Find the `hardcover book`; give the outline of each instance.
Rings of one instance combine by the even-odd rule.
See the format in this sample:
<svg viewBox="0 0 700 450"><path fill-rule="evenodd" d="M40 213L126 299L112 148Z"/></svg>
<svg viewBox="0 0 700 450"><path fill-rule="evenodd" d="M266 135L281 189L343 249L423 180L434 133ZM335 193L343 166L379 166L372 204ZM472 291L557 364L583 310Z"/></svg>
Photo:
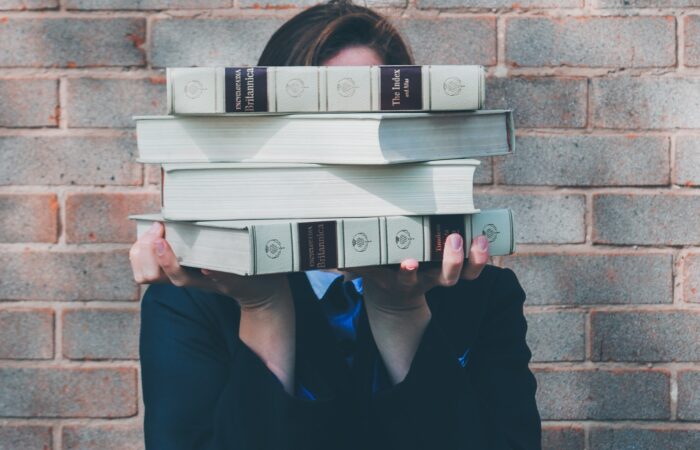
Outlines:
<svg viewBox="0 0 700 450"><path fill-rule="evenodd" d="M473 174L480 161L469 159L451 160L380 166L302 164L242 163L163 164L162 197L162 215L167 220L229 220L248 219L362 217L366 216L397 215L467 214L477 212L473 202Z"/></svg>
<svg viewBox="0 0 700 450"><path fill-rule="evenodd" d="M272 162L342 164L384 164L503 155L513 151L514 137L512 112L507 110L482 111L472 112L436 113L404 113L259 115L191 116L156 116L136 117L139 161L146 163L208 162Z"/></svg>
<svg viewBox="0 0 700 450"><path fill-rule="evenodd" d="M455 231L463 236L467 256L472 238L483 233L489 240L489 251L492 256L511 254L515 248L512 213L509 209L483 210L473 215L403 216L325 219L297 221L293 220L219 221L189 222L165 221L165 236L181 264L185 266L215 270L245 275L265 274L319 269L342 268L395 264L407 258L414 258L421 262L441 260L445 238ZM164 221L161 215L139 215L130 217L137 222L137 232L139 236L146 232L153 221Z"/></svg>
<svg viewBox="0 0 700 450"><path fill-rule="evenodd" d="M199 114L277 112L341 112L364 111L417 111L474 110L482 108L485 95L485 72L483 66L464 65L398 66L327 66L171 68L166 69L168 114Z"/></svg>

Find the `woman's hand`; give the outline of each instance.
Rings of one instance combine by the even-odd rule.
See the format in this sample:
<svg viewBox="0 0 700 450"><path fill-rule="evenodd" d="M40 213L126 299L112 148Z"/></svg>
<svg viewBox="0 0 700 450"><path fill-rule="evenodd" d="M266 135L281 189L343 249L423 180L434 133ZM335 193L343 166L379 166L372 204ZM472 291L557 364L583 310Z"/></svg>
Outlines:
<svg viewBox="0 0 700 450"><path fill-rule="evenodd" d="M473 240L466 267L464 264L464 248L462 236L454 232L446 239L441 267L419 270L419 262L414 259L408 259L401 262L398 269L382 267L371 267L349 270L350 274L362 276L365 293L365 300L368 305L386 312L399 314L405 311L420 307L425 304L425 293L436 286L451 286L457 283L460 278L471 280L476 279L480 274L489 258L488 247L488 241L485 236L478 236Z"/></svg>
<svg viewBox="0 0 700 450"><path fill-rule="evenodd" d="M362 276L365 304L374 339L393 383L401 382L406 376L425 329L431 318L425 295L427 291L437 286L454 286L460 278L474 279L479 276L488 259L488 241L485 236L479 236L474 239L471 246L467 265L464 267L464 251L463 240L459 234L454 233L448 236L445 243L441 267L419 270L419 262L414 259L403 260L398 269L378 267L371 267L348 271L355 275Z"/></svg>
<svg viewBox="0 0 700 450"><path fill-rule="evenodd" d="M199 270L181 267L176 257L167 241L163 238L164 228L162 224L155 221L148 232L142 235L132 247L129 254L134 278L139 284L171 283L176 286L183 287L193 287L235 298L243 309L251 309L267 307L272 300L285 296L291 297L286 276L282 275L268 275L249 277L203 269Z"/></svg>
<svg viewBox="0 0 700 450"><path fill-rule="evenodd" d="M170 246L164 238L164 226L156 221L149 231L140 237L130 250L130 259L135 280L139 283L171 283L180 287L194 287L234 298L240 306L241 312L239 327L239 338L259 357L281 382L287 392L293 392L294 381L295 343L295 312L291 291L285 274L246 277L227 273L205 270L197 270L180 266Z"/></svg>

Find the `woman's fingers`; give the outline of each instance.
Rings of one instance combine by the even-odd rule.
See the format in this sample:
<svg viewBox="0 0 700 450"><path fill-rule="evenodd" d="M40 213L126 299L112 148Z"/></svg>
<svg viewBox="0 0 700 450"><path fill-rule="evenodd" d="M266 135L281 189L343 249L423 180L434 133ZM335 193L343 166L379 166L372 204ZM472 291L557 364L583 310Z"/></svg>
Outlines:
<svg viewBox="0 0 700 450"><path fill-rule="evenodd" d="M457 283L461 274L464 261L464 244L463 239L458 233L453 233L448 236L445 243L443 252L442 269L438 279L439 284L443 286L451 286Z"/></svg>
<svg viewBox="0 0 700 450"><path fill-rule="evenodd" d="M414 259L406 259L401 262L397 276L396 274L398 284L406 289L410 288L414 286L418 283L418 270L419 262Z"/></svg>
<svg viewBox="0 0 700 450"><path fill-rule="evenodd" d="M468 280L472 280L477 279L487 262L489 257L488 240L485 235L480 235L473 239L469 254L467 264L462 273L462 277Z"/></svg>
<svg viewBox="0 0 700 450"><path fill-rule="evenodd" d="M160 267L173 285L178 286L195 286L201 284L199 278L194 274L181 267L172 249L166 240L161 237L153 241L153 251Z"/></svg>
<svg viewBox="0 0 700 450"><path fill-rule="evenodd" d="M162 224L158 222L154 222L150 229L140 237L137 241L131 248L129 254L131 265L135 281L139 283L149 283L166 282L169 280L163 271L162 271L152 247L155 240L162 238L163 234L163 228Z"/></svg>

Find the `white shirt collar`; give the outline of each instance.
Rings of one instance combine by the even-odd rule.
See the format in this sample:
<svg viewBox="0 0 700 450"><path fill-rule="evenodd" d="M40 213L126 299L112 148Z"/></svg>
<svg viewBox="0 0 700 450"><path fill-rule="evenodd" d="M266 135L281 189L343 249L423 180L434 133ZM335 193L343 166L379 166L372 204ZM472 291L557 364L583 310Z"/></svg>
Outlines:
<svg viewBox="0 0 700 450"><path fill-rule="evenodd" d="M324 296L331 285L337 278L343 276L342 274L320 270L313 270L305 272L313 290L319 300ZM363 294L362 283L362 278L356 278L352 280L358 293Z"/></svg>

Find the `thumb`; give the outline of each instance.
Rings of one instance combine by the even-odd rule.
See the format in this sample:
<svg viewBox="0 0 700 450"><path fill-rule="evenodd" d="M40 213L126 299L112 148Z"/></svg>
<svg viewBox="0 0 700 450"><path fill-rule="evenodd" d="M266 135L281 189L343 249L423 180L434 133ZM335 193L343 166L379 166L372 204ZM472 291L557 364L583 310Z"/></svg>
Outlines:
<svg viewBox="0 0 700 450"><path fill-rule="evenodd" d="M169 279L171 283L176 286L195 285L195 280L179 263L176 256L168 242L162 238L158 238L153 243L154 250L158 263L163 271Z"/></svg>

